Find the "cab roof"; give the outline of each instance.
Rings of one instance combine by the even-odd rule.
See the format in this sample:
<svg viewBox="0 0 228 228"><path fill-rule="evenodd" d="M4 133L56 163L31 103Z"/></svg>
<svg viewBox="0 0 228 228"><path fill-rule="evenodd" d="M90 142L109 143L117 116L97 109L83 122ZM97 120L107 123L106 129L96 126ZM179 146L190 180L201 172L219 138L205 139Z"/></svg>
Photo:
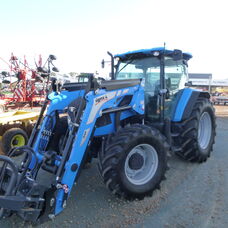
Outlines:
<svg viewBox="0 0 228 228"><path fill-rule="evenodd" d="M170 56L174 53L175 49L173 50L168 50L163 48L165 47L155 47L157 48L145 49L137 50L124 53L115 55L114 57L116 58L117 57L121 59L121 60L125 60L131 58L129 57L140 58L153 56L157 56L154 54L159 54L160 52L164 52L165 54L165 56ZM187 61L192 58L192 55L189 53L183 53L183 59L187 60ZM156 53L157 52L159 53Z"/></svg>

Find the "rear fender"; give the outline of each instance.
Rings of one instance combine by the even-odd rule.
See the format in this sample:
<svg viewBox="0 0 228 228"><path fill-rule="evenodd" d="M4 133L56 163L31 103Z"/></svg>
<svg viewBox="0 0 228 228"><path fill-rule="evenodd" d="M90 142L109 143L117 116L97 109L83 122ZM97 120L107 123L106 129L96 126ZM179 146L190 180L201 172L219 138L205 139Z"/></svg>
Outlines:
<svg viewBox="0 0 228 228"><path fill-rule="evenodd" d="M183 90L181 96L180 96L175 109L174 113L172 117L172 122L180 122L184 120L189 118L192 112L194 105L199 97L210 99L210 95L208 92L200 91L194 89L188 88L187 88Z"/></svg>

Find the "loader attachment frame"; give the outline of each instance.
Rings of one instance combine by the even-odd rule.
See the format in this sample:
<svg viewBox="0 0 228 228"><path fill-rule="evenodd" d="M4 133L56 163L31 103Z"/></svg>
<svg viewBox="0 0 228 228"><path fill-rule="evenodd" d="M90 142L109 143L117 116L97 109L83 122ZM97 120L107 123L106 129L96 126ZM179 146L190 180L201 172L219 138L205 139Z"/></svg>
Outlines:
<svg viewBox="0 0 228 228"><path fill-rule="evenodd" d="M9 153L9 157L4 156L0 156L1 165L0 170L0 217L7 217L13 213L17 214L25 220L35 222L40 221L44 221L49 218L53 218L65 208L67 200L74 184L79 176L81 168L87 155L89 146L95 134L97 136L105 133L101 130L106 128L106 134L109 134L117 128L120 120L131 116L144 114L144 95L140 80L127 80L121 83L104 82L99 84L92 76L87 83L80 84L80 86L75 89L67 87L60 92L54 92L49 95L41 110L40 115L31 135L27 146L16 148ZM55 126L59 119L59 115L65 115L68 119L68 123L67 136L61 153L56 152L49 147L55 133ZM110 115L113 120L111 124L96 128L97 119L105 115ZM40 180L40 173L46 172L53 176L47 185ZM121 100L127 96L131 97L128 104L122 105Z"/></svg>

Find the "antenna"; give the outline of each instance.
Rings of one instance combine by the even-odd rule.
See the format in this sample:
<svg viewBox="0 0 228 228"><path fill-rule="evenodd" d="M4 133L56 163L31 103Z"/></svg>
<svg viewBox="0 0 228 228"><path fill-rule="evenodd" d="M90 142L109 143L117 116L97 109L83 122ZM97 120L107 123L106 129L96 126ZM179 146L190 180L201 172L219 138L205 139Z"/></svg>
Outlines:
<svg viewBox="0 0 228 228"><path fill-rule="evenodd" d="M166 48L166 43L164 41L164 52Z"/></svg>

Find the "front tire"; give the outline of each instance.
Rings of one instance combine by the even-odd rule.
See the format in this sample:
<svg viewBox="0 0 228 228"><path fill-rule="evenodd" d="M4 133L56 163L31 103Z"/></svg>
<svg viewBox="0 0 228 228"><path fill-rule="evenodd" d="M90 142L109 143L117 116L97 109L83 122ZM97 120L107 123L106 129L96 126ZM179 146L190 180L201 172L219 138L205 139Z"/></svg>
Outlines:
<svg viewBox="0 0 228 228"><path fill-rule="evenodd" d="M64 138L67 133L68 126L67 117L68 116L63 116L59 118L54 129L53 133L53 137L50 144L49 148L55 151L59 154L62 155L63 145Z"/></svg>
<svg viewBox="0 0 228 228"><path fill-rule="evenodd" d="M142 199L146 196L150 196L155 189L160 187L160 183L164 178L167 167L167 155L169 151L169 146L164 136L157 130L145 125L136 124L134 125L125 127L114 134L112 138L106 144L104 152L99 154L99 168L105 184L111 192L120 197L123 197L127 199L136 199L134 198Z"/></svg>

